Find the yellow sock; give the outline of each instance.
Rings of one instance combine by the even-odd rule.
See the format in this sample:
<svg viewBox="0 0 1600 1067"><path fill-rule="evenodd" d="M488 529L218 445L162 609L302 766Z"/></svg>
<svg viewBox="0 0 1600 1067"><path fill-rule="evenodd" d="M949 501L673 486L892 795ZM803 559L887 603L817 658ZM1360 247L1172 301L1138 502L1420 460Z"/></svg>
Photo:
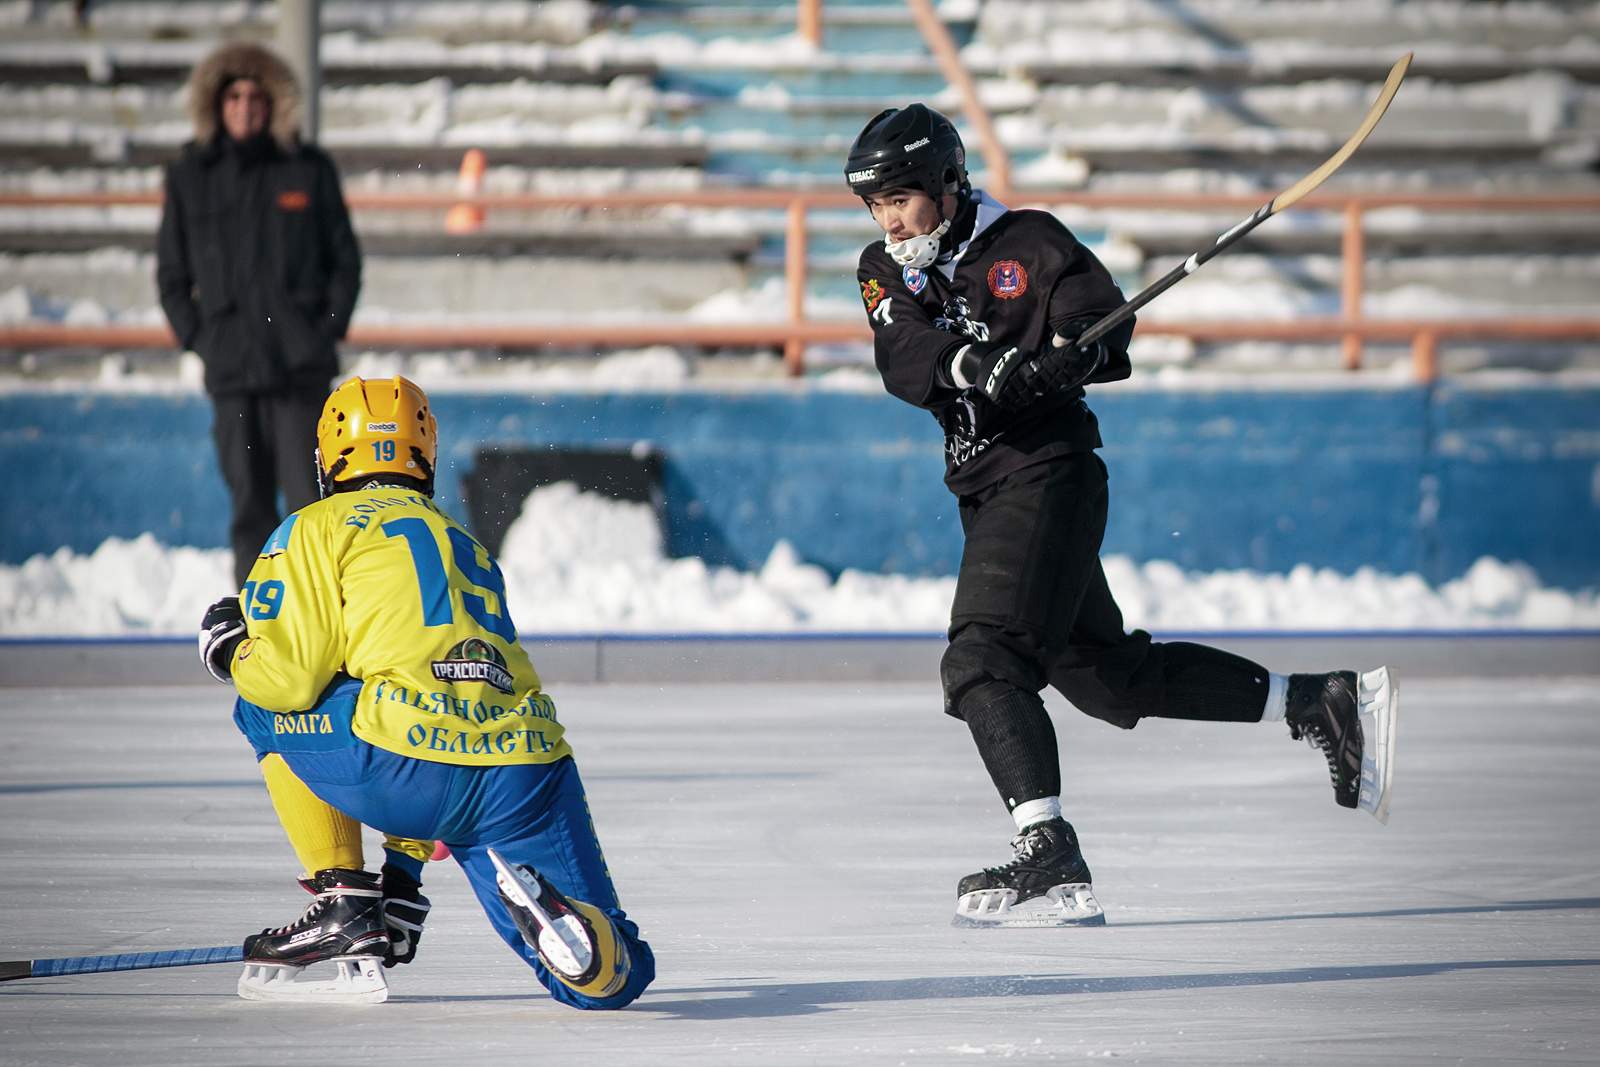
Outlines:
<svg viewBox="0 0 1600 1067"><path fill-rule="evenodd" d="M392 835L385 835L384 847L388 850L402 854L423 862L429 861L435 849L435 842L397 837Z"/></svg>
<svg viewBox="0 0 1600 1067"><path fill-rule="evenodd" d="M364 862L360 823L323 801L301 782L278 754L273 753L266 756L259 764L279 820L307 876L328 868L363 869Z"/></svg>

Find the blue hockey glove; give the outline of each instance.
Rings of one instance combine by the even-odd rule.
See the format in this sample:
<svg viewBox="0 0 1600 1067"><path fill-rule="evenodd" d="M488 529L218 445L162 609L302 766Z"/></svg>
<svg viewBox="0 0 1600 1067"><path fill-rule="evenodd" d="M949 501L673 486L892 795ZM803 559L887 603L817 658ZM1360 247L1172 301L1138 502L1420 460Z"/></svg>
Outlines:
<svg viewBox="0 0 1600 1067"><path fill-rule="evenodd" d="M231 683L231 664L234 652L247 635L247 631L238 596L228 596L214 603L206 612L201 622L198 640L200 657L208 672L220 682Z"/></svg>

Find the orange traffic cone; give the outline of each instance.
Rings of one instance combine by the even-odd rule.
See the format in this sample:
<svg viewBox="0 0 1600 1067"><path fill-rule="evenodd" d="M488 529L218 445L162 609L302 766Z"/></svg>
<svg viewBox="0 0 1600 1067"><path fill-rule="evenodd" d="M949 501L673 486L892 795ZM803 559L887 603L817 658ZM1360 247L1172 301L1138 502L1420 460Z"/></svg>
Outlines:
<svg viewBox="0 0 1600 1067"><path fill-rule="evenodd" d="M481 149L472 148L464 154L458 177L458 191L467 195L476 195L481 191L482 181L486 168L486 155ZM448 233L457 234L474 233L482 228L485 216L484 210L479 204L459 203L451 208L446 216L445 227Z"/></svg>

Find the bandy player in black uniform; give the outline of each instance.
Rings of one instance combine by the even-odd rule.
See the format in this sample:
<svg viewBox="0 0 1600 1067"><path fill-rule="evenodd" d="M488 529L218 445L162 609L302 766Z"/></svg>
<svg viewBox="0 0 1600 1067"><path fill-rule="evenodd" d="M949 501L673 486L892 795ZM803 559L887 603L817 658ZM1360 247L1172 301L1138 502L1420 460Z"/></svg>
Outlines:
<svg viewBox="0 0 1600 1067"><path fill-rule="evenodd" d="M1153 641L1146 631L1127 632L1098 560L1109 501L1097 419L1086 404L1084 386L1128 378L1132 320L1084 348L1074 339L1125 300L1103 265L1052 214L1007 208L968 183L962 140L948 119L918 103L873 117L852 145L845 175L886 235L861 253L857 278L875 337L875 362L890 394L930 411L945 432L946 484L957 497L965 542L941 672L946 713L965 722L1016 827L1013 861L960 879L955 922L959 925L1046 926L1104 923L1073 827L1062 818L1060 765L1055 733L1039 694L1049 684L1082 712L1126 729L1149 717L1231 722L1286 721L1292 739L1307 739L1326 756L1337 803L1387 819L1398 701L1388 668L1284 676L1230 653L1197 644Z"/></svg>

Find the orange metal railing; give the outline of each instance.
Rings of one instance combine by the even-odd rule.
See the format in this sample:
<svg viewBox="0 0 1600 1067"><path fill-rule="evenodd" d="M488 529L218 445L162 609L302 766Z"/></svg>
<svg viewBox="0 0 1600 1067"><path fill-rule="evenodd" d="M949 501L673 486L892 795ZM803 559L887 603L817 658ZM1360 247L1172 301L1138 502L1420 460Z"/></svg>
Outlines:
<svg viewBox="0 0 1600 1067"><path fill-rule="evenodd" d="M812 45L820 47L823 37L823 5L822 0L798 0L796 7L796 26L798 35Z"/></svg>
<svg viewBox="0 0 1600 1067"><path fill-rule="evenodd" d="M671 206L784 210L786 221L785 275L788 295L786 319L765 322L703 324L674 321L621 324L370 326L357 322L349 337L352 344L401 347L477 347L498 348L579 347L614 348L656 343L711 347L781 347L791 374L804 374L807 346L870 341L866 321L818 321L806 316L808 221L812 210L860 207L848 192L818 193L752 189L614 193L587 195L525 194L497 195L353 193L348 200L358 214L380 211L446 212L466 202L492 218L496 212L572 209L641 210ZM1446 320L1369 318L1363 314L1365 214L1377 208L1406 206L1421 210L1514 213L1600 211L1600 197L1398 193L1349 195L1313 194L1295 209L1340 212L1342 219L1341 316L1283 321L1141 321L1140 333L1216 342L1258 340L1293 342L1330 341L1342 345L1344 367L1359 368L1364 342L1410 343L1416 378L1429 381L1437 375L1439 346L1457 340L1600 341L1600 317L1554 318L1520 317ZM119 348L170 347L176 342L163 327L40 325L0 326L0 349L29 350L72 347ZM1019 204L1111 210L1253 211L1259 198L1235 196L1119 194L1032 190L1014 194ZM153 193L0 194L0 207L158 205L161 194Z"/></svg>
<svg viewBox="0 0 1600 1067"><path fill-rule="evenodd" d="M1219 334L1207 324L1192 324L1182 332L1196 339L1281 340L1340 340L1343 366L1351 371L1361 367L1363 340L1411 340L1417 379L1430 381L1437 373L1437 345L1443 339L1600 340L1600 318L1556 319L1533 318L1433 321L1366 319L1362 309L1365 292L1365 215L1371 210L1402 206L1424 211L1462 211L1509 214L1560 211L1582 213L1600 211L1600 195L1497 195L1462 193L1323 194L1310 195L1295 205L1295 210L1338 211L1342 216L1341 243L1341 330L1330 336L1327 321L1298 320L1303 331L1284 335L1277 327L1290 324L1226 324L1230 329ZM1194 210L1235 210L1245 214L1261 206L1260 197L1036 192L1020 194L1024 202L1043 206L1074 205L1097 209ZM1140 326L1145 333L1159 332L1153 323Z"/></svg>
<svg viewBox="0 0 1600 1067"><path fill-rule="evenodd" d="M995 131L989 114L979 98L975 84L959 55L959 51L948 29L937 13L931 0L906 0L915 22L947 83L956 90L961 99L963 112L976 135L988 172L988 189L1003 202L1009 201L1011 189L1011 169L1009 156Z"/></svg>

